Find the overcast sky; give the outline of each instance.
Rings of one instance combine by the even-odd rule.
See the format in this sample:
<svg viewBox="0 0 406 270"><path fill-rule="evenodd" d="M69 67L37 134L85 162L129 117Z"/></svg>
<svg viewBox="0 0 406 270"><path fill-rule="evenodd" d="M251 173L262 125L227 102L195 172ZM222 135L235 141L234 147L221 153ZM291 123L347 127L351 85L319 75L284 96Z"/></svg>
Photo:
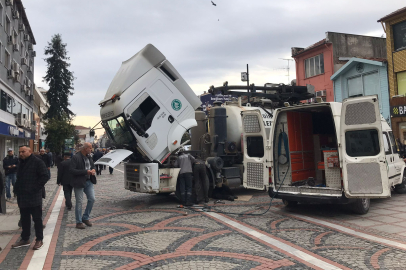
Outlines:
<svg viewBox="0 0 406 270"><path fill-rule="evenodd" d="M99 121L99 109L98 102L102 100L109 85L122 62L128 59L149 43L153 44L167 57L196 93L200 94L211 85L220 86L225 80L232 84L243 84L240 80L240 72L246 70L246 64L250 65L250 82L260 86L267 82L278 83L288 83L287 70L287 62L279 58L290 58L290 47L306 47L324 38L327 31L377 36L384 34L381 24L377 23L378 19L406 5L404 0L351 0L332 1L316 0L309 1L297 0L274 1L270 0L214 0L216 7L208 0L22 0L36 40L35 79L36 86L48 87L42 80L46 70L44 48L54 34L60 33L69 53L71 68L76 78L74 85L74 94L70 99L72 111L77 115L76 123L88 126ZM291 61L290 80L295 79L295 67Z"/></svg>

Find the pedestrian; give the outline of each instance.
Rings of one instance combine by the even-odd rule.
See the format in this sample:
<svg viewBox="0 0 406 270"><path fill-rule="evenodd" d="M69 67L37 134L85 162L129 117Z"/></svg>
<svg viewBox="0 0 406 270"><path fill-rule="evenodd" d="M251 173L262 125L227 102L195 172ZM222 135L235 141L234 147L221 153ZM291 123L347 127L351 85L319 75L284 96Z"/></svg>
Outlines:
<svg viewBox="0 0 406 270"><path fill-rule="evenodd" d="M34 222L35 233L36 237L35 244L33 248L35 250L39 250L43 245L43 234L42 211L42 190L49 178L48 177L47 169L44 163L39 159L33 155L30 146L24 145L19 148L19 165L17 171L17 179L15 187L15 192L17 195L17 201L20 212L22 229L21 240L12 245L12 248L18 248L30 245L31 221L31 215Z"/></svg>
<svg viewBox="0 0 406 270"><path fill-rule="evenodd" d="M103 153L99 150L101 149L96 149L96 151L94 155L93 156L93 161L95 162L99 160L103 155ZM101 175L102 165L95 165L95 167L97 175Z"/></svg>
<svg viewBox="0 0 406 270"><path fill-rule="evenodd" d="M52 151L51 153L49 147L48 149L47 147L46 152L49 157L50 161L50 167L53 168L54 164L53 156Z"/></svg>
<svg viewBox="0 0 406 270"><path fill-rule="evenodd" d="M0 174L0 201L1 199L2 195L3 196L4 189L4 185L3 176L1 172ZM3 213L2 208L1 200L0 202L0 213Z"/></svg>
<svg viewBox="0 0 406 270"><path fill-rule="evenodd" d="M41 149L40 152L40 158L42 159L46 166L48 170L48 175L50 180L51 175L50 171L51 163L50 156L47 154L46 154L44 149Z"/></svg>
<svg viewBox="0 0 406 270"><path fill-rule="evenodd" d="M187 206L192 206L192 175L193 177L192 165L195 161L195 158L189 154L186 154L181 151L179 154L178 158L175 163L175 166L180 168L179 177L178 175L179 186L182 205L183 204Z"/></svg>
<svg viewBox="0 0 406 270"><path fill-rule="evenodd" d="M109 173L112 174L113 174L113 172L114 168L111 166L109 166ZM108 154L110 151L111 150L106 150L106 154Z"/></svg>
<svg viewBox="0 0 406 270"><path fill-rule="evenodd" d="M3 161L3 167L5 171L6 181L6 197L7 201L11 201L11 184L14 188L16 181L16 177L18 165L18 159L15 155L14 157L13 149L9 148L6 156ZM15 193L14 196L15 198Z"/></svg>
<svg viewBox="0 0 406 270"><path fill-rule="evenodd" d="M69 211L72 209L72 200L71 202L73 188L71 184L72 175L70 172L70 161L71 163L70 154L65 152L64 157L64 161L60 163L58 167L57 180L57 184L63 186L64 195L65 199L65 205Z"/></svg>
<svg viewBox="0 0 406 270"><path fill-rule="evenodd" d="M71 160L70 167L70 171L72 175L71 185L73 186L76 200L75 212L76 224L76 228L81 229L85 229L84 223L91 228L92 224L89 219L92 208L95 201L94 184L96 184L95 172L93 160L89 156L93 146L89 143L84 143L84 144L80 151L75 154ZM85 211L82 217L82 207L83 193L85 193L87 198L87 203Z"/></svg>
<svg viewBox="0 0 406 270"><path fill-rule="evenodd" d="M196 197L196 202L199 204L202 200L206 203L210 202L209 201L208 194L208 180L206 176L206 166L204 161L200 159L196 159L193 168L193 178Z"/></svg>

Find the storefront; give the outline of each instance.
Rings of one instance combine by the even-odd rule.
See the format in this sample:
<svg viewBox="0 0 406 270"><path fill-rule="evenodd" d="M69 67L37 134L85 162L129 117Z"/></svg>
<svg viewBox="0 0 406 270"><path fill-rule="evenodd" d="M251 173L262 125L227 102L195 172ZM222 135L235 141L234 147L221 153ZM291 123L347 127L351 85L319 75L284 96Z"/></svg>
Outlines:
<svg viewBox="0 0 406 270"><path fill-rule="evenodd" d="M1 162L6 155L9 148L13 149L15 154L18 155L19 146L24 145L29 145L30 140L34 140L34 133L3 122L0 122L0 156Z"/></svg>
<svg viewBox="0 0 406 270"><path fill-rule="evenodd" d="M406 97L393 97L390 101L390 110L392 126L393 132L396 138L400 138L398 139L403 143L405 143L406 139Z"/></svg>

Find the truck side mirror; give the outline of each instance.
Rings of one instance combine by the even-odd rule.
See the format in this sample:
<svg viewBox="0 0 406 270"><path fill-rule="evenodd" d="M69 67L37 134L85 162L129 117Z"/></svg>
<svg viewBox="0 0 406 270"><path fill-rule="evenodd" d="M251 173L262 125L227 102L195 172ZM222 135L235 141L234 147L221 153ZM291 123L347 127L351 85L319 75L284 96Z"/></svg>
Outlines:
<svg viewBox="0 0 406 270"><path fill-rule="evenodd" d="M138 135L143 137L148 138L149 136L146 132L136 121L131 118L129 118L127 119L131 128L135 130Z"/></svg>
<svg viewBox="0 0 406 270"><path fill-rule="evenodd" d="M90 137L94 137L95 136L95 132L92 128L89 133Z"/></svg>

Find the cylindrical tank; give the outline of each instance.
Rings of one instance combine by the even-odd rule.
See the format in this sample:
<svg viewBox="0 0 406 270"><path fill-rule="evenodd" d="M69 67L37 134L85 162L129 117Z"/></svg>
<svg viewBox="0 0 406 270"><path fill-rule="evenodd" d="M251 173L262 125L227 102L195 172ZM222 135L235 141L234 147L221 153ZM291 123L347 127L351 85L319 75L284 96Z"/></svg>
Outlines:
<svg viewBox="0 0 406 270"><path fill-rule="evenodd" d="M203 112L202 107L198 107L195 112L195 118L197 122L197 126L191 128L191 150L194 151L199 151L203 150L202 147L203 142L202 141L202 137L206 132L206 124L207 120L205 112Z"/></svg>
<svg viewBox="0 0 406 270"><path fill-rule="evenodd" d="M209 112L209 132L211 140L212 145L211 146L211 156L217 156L224 155L224 150L225 144L227 140L227 112L225 107L221 107L221 102L214 102L214 107L211 108Z"/></svg>

